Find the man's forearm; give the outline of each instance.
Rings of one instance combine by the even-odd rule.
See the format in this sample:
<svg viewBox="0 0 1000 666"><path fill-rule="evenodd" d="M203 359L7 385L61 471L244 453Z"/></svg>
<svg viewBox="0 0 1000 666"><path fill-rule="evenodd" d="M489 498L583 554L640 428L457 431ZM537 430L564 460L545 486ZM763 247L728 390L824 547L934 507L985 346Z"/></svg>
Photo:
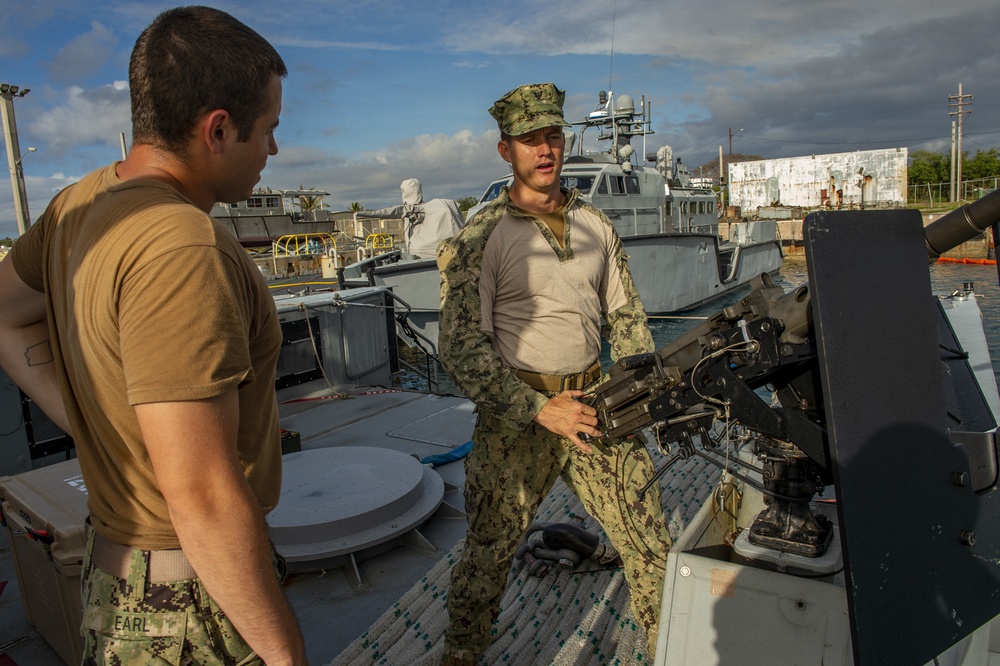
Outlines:
<svg viewBox="0 0 1000 666"><path fill-rule="evenodd" d="M228 492L221 488L216 492L186 501L175 501L170 504L170 514L183 550L206 589L250 646L268 664L305 664L304 646L297 622L276 578L265 523L259 507L241 475L230 484Z"/></svg>
<svg viewBox="0 0 1000 666"><path fill-rule="evenodd" d="M47 322L43 320L27 326L10 328L6 327L0 328L0 365L17 386L34 400L46 415L64 431L71 434L67 413L55 372L55 367Z"/></svg>
<svg viewBox="0 0 1000 666"><path fill-rule="evenodd" d="M297 623L275 577L263 513L246 479L235 446L239 415L238 396L235 388L222 395L198 401L139 404L135 409L157 481L182 548L206 589L245 640L269 666L305 663L304 647Z"/></svg>

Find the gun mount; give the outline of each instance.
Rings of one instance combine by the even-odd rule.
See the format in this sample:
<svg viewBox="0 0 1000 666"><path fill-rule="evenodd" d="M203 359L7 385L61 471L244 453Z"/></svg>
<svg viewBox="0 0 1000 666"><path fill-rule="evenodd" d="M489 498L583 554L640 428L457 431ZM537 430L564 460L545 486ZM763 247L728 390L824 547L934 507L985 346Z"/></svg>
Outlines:
<svg viewBox="0 0 1000 666"><path fill-rule="evenodd" d="M706 322L657 352L622 358L611 368L609 381L597 389L593 403L608 436L620 437L653 427L658 441L673 444L677 451L659 473L665 472L673 463L696 454L716 464L726 453L719 437L710 431L716 422L734 422L753 432L756 453L763 462L761 491L771 500L771 506L750 529L749 539L753 543L813 557L823 555L832 537L831 525L821 516L814 516L807 506L815 494L832 484L815 342L811 334L810 297L806 285L786 293L765 274L755 279L749 296L710 317ZM768 384L779 402L775 406L757 390ZM757 482L738 472L732 472L754 486Z"/></svg>
<svg viewBox="0 0 1000 666"><path fill-rule="evenodd" d="M696 455L729 470L729 439L737 425L744 430L760 467L737 476L764 495L764 507L744 532L753 546L807 559L823 557L827 550L842 550L855 663L925 663L1000 612L994 592L1000 582L1000 493L994 493L999 475L996 415L940 300L931 296L927 261L1000 221L1000 191L947 215L925 231L915 211L814 213L804 221L809 283L787 293L765 275L755 281L751 294L655 352L619 359L592 398L605 434L619 438L645 429L653 433L668 457L665 469L677 461ZM815 495L833 487L839 540L834 540L832 521L810 509ZM882 641L881 628L897 622L914 638L905 648ZM899 493L901 485L916 490L911 494ZM894 561L891 574L883 563Z"/></svg>

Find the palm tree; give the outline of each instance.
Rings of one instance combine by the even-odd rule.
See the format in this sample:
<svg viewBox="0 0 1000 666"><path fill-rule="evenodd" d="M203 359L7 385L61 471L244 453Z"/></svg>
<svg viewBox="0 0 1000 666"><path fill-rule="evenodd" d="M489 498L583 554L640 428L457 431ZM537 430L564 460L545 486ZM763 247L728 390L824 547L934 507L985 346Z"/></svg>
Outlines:
<svg viewBox="0 0 1000 666"><path fill-rule="evenodd" d="M325 193L313 195L302 194L306 189L300 184L298 191L298 204L301 212L324 210L330 206L324 202L323 197ZM310 188L310 191L314 188Z"/></svg>
<svg viewBox="0 0 1000 666"><path fill-rule="evenodd" d="M323 196L309 195L303 195L299 197L299 205L302 212L326 209L328 206L323 200Z"/></svg>
<svg viewBox="0 0 1000 666"><path fill-rule="evenodd" d="M358 202L352 202L350 205L350 210L353 212L359 212L365 210L365 206Z"/></svg>

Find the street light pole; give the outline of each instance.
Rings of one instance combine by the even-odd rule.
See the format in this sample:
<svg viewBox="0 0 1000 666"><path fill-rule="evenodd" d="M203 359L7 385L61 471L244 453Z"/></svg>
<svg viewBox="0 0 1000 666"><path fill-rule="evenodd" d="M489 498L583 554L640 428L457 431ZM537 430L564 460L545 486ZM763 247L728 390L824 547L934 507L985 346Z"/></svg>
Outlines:
<svg viewBox="0 0 1000 666"><path fill-rule="evenodd" d="M18 86L1 83L0 88L0 121L2 121L7 153L12 188L19 233L23 235L31 223L21 161L23 157L20 151L17 135L13 104L14 98L23 98L30 90L26 88L22 89Z"/></svg>

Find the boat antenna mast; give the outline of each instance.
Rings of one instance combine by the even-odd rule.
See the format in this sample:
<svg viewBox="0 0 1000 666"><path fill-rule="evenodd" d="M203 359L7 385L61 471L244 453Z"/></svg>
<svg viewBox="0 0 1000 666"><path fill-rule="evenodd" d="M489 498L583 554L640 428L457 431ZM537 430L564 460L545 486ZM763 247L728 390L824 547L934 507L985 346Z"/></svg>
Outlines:
<svg viewBox="0 0 1000 666"><path fill-rule="evenodd" d="M600 92L597 107L583 120L569 123L573 125L581 125L578 154L583 156L584 150L583 134L590 127L598 128L597 141L610 140L612 145L608 152L614 162L623 166L623 170L627 173L631 171L631 155L635 153L635 149L631 144L632 137L641 135L643 139L642 150L645 154L646 134L652 134L650 107L643 94L639 114L635 110L634 103L630 95L623 95L619 101L612 90L613 76L613 61L617 0L615 0L612 21L611 52L608 90Z"/></svg>
<svg viewBox="0 0 1000 666"><path fill-rule="evenodd" d="M613 88L613 66L614 46L615 32L616 14L617 0L615 0L613 4L612 31L609 64L609 84L608 89L610 92Z"/></svg>

